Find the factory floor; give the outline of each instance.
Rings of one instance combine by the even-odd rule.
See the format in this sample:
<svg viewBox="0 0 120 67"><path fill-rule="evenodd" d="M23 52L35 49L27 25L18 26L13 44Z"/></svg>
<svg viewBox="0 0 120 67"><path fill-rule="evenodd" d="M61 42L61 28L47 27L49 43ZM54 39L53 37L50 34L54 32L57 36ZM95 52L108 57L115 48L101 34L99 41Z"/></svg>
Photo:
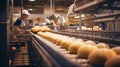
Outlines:
<svg viewBox="0 0 120 67"><path fill-rule="evenodd" d="M18 46L16 46L16 50L11 52L11 56L12 58L13 59L9 60L9 63L10 67L34 67L33 63L32 65L31 62L32 59L30 59L29 49L27 48L29 48L27 44L25 42L24 45ZM18 43L15 44L18 45Z"/></svg>

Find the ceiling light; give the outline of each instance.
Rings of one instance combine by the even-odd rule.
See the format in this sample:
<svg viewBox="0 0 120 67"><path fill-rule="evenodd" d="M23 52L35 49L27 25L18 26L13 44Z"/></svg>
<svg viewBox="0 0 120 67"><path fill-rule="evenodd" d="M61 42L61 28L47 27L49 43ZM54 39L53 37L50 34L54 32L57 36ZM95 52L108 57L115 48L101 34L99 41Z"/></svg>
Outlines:
<svg viewBox="0 0 120 67"><path fill-rule="evenodd" d="M75 18L81 18L79 16L75 16Z"/></svg>
<svg viewBox="0 0 120 67"><path fill-rule="evenodd" d="M81 17L85 17L85 14L81 14Z"/></svg>
<svg viewBox="0 0 120 67"><path fill-rule="evenodd" d="M30 11L34 10L30 8L31 9L27 9Z"/></svg>
<svg viewBox="0 0 120 67"><path fill-rule="evenodd" d="M85 14L81 14L81 17L84 18L85 16ZM80 16L78 15L76 15L75 18L80 18Z"/></svg>
<svg viewBox="0 0 120 67"><path fill-rule="evenodd" d="M34 0L28 0L31 1L36 1Z"/></svg>

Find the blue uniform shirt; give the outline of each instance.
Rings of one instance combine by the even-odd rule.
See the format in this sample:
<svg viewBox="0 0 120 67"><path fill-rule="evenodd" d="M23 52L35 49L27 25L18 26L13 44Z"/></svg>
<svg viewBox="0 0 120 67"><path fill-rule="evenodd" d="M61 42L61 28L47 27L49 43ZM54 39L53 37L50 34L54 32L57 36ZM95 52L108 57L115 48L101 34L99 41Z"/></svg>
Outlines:
<svg viewBox="0 0 120 67"><path fill-rule="evenodd" d="M15 21L14 26L18 26L21 25L22 21L22 20L23 19L19 18Z"/></svg>

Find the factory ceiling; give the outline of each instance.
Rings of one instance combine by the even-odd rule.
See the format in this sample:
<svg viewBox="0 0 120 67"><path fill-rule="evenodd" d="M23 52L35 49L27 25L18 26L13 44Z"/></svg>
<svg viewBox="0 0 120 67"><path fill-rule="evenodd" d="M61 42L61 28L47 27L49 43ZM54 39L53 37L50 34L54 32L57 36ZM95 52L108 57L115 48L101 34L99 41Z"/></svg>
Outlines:
<svg viewBox="0 0 120 67"><path fill-rule="evenodd" d="M27 0L13 0L14 2L14 7L21 7L21 2L23 6L23 8L28 9L32 9L34 14L35 13L41 12L42 13L44 9L44 5L50 5L51 1L53 6L53 7L55 11L60 12L67 12L67 11L69 7L74 1L75 0L37 0L33 1Z"/></svg>

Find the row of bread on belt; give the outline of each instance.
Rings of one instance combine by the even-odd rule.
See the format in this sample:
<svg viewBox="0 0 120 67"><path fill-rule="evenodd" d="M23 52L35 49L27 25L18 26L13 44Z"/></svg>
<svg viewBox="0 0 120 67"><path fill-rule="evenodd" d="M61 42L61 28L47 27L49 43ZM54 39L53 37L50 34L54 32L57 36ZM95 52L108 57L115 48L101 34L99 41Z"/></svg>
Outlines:
<svg viewBox="0 0 120 67"><path fill-rule="evenodd" d="M69 50L68 51L72 54L78 54L76 55L80 58L84 58L88 59L89 62L96 65L104 65L104 67L120 67L120 48L119 46L111 48L110 49L109 44L103 43L95 43L94 41L88 40L86 41L82 39L76 39L76 38L63 35L53 33L49 32L45 32L37 31L39 32L34 32L35 33L40 36L50 41L58 46L59 46L63 49ZM33 31L31 29L32 33Z"/></svg>

